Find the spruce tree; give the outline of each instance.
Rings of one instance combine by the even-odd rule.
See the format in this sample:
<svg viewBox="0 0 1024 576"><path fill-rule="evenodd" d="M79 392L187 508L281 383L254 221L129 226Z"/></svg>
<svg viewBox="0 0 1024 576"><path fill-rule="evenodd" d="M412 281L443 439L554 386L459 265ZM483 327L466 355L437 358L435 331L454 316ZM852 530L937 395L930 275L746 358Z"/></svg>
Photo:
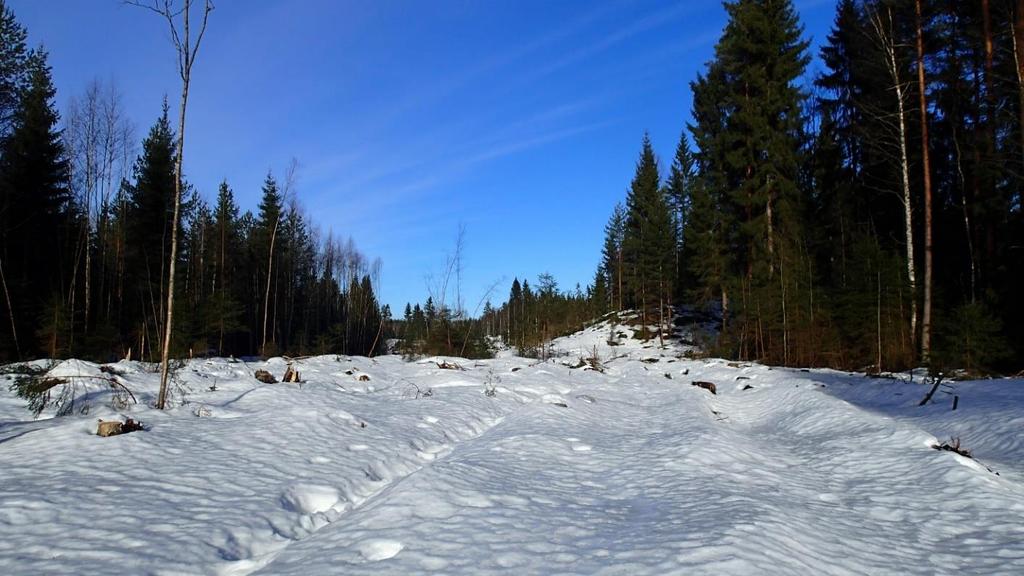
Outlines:
<svg viewBox="0 0 1024 576"><path fill-rule="evenodd" d="M690 210L690 204L692 193L696 178L695 163L686 134L685 130L681 133L665 189L665 197L672 214L672 231L675 242L674 251L674 271L673 278L676 288L673 297L677 300L681 299L683 286L687 285L686 276L686 264L683 259L684 255L685 230Z"/></svg>
<svg viewBox="0 0 1024 576"><path fill-rule="evenodd" d="M640 313L643 335L647 333L648 326L653 322L663 322L672 291L675 240L673 235L671 215L660 186L657 163L649 138L645 133L640 157L626 202L626 223L622 246L625 286L625 300L627 307L636 307Z"/></svg>
<svg viewBox="0 0 1024 576"><path fill-rule="evenodd" d="M0 160L0 246L0 270L3 274L2 297L7 318L0 339L0 357L16 357L40 349L52 357L65 348L69 330L65 307L64 267L71 264L71 234L75 212L68 186L68 164L58 125L60 118L52 103L55 93L45 52L39 49L27 59L27 83L20 94L10 135L2 141ZM32 346L31 338L40 324L44 327L39 334L41 347Z"/></svg>
<svg viewBox="0 0 1024 576"><path fill-rule="evenodd" d="M10 133L19 104L20 96L24 89L27 79L29 52L26 48L27 31L17 20L13 12L6 5L5 0L0 0L0 138L4 138Z"/></svg>
<svg viewBox="0 0 1024 576"><path fill-rule="evenodd" d="M283 207L283 201L276 180L269 171L264 182L256 225L252 235L252 247L257 273L260 307L259 324L256 328L260 337L261 354L268 355L276 351L277 324L271 314L272 310L276 311L277 297L276 291L272 293L275 283L275 261L280 249L278 235Z"/></svg>
<svg viewBox="0 0 1024 576"><path fill-rule="evenodd" d="M233 192L225 179L219 186L216 206L213 215L213 256L215 267L212 283L213 289L211 310L209 319L210 331L219 354L225 354L226 346L232 354L240 352L232 345L232 336L244 330L242 299L244 295L240 289L239 271L242 264L241 244L242 240L239 227L239 209L234 199Z"/></svg>
<svg viewBox="0 0 1024 576"><path fill-rule="evenodd" d="M168 121L168 108L165 100L161 115L143 142L141 155L137 158L134 167L134 183L127 188L125 263L126 275L125 313L121 316L126 325L121 328L129 335L129 345L138 351L139 357L154 358L153 354L159 349L159 338L163 334L166 264L171 242L171 223L175 191L174 175L175 155L175 138Z"/></svg>
<svg viewBox="0 0 1024 576"><path fill-rule="evenodd" d="M623 255L622 251L626 222L626 213L621 203L617 203L605 227L605 239L602 251L602 261L600 267L600 271L605 277L603 284L607 287L607 302L602 305L607 309L618 311L623 310Z"/></svg>
<svg viewBox="0 0 1024 576"><path fill-rule="evenodd" d="M723 303L730 284L739 287L742 320L735 335L741 355L755 357L786 356L790 347L787 297L792 301L792 283L801 241L801 181L803 109L805 97L798 84L808 60L801 28L791 1L739 0L725 4L730 19L715 49L715 58L709 65L707 73L694 83L694 134L699 148L698 161L717 209L731 214L727 219L738 221L737 234L726 249L734 253L737 261L723 283Z"/></svg>

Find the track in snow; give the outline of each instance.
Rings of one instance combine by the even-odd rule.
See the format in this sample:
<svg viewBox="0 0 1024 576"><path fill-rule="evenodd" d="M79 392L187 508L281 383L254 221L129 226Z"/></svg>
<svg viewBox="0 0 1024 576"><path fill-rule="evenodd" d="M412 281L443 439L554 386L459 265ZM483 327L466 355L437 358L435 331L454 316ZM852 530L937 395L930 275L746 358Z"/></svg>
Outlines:
<svg viewBox="0 0 1024 576"><path fill-rule="evenodd" d="M309 539L292 546L267 567L266 574L339 571L350 574L436 570L446 573L577 573L581 574L752 573L1010 573L1024 570L1024 493L1018 483L994 476L959 457L930 449L931 435L896 419L866 411L821 392L817 383L789 372L688 364L692 377L725 383L718 397L632 363L603 383L580 388L596 402L570 402L569 409L537 404L515 413L480 438L462 443L449 457L398 484L381 497ZM394 554L377 554L382 545ZM751 380L733 380L743 372Z"/></svg>

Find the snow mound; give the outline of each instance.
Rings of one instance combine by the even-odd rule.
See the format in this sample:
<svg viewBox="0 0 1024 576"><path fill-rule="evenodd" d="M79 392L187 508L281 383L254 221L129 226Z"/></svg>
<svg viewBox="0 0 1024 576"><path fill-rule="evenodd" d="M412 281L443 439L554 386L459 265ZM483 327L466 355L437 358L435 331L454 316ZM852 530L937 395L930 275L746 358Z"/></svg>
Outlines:
<svg viewBox="0 0 1024 576"><path fill-rule="evenodd" d="M367 561L374 562L390 559L397 555L404 547L402 543L393 540L381 539L375 539L358 544L358 551Z"/></svg>
<svg viewBox="0 0 1024 576"><path fill-rule="evenodd" d="M336 488L328 486L309 484L299 484L288 487L281 496L281 500L286 509L298 512L302 514L313 514L329 510L338 504L341 498L340 494Z"/></svg>
<svg viewBox="0 0 1024 576"><path fill-rule="evenodd" d="M46 375L51 378L96 377L105 377L96 364L79 360L71 359L62 361L48 371Z"/></svg>

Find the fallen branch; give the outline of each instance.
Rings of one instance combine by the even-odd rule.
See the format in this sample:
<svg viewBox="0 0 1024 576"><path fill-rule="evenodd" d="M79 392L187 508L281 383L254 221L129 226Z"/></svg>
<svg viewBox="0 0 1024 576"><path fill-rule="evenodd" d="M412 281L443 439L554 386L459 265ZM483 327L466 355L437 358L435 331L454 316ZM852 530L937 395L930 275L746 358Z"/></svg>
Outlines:
<svg viewBox="0 0 1024 576"><path fill-rule="evenodd" d="M965 457L974 459L973 458L970 451L961 447L961 442L959 437L954 438L952 436L949 443L945 442L941 444L934 444L933 446L936 450L945 451L950 451Z"/></svg>
<svg viewBox="0 0 1024 576"><path fill-rule="evenodd" d="M941 384L944 376L940 373L941 374L931 377L934 381L933 386L927 394L921 401L917 406L923 406L927 404L931 399Z"/></svg>

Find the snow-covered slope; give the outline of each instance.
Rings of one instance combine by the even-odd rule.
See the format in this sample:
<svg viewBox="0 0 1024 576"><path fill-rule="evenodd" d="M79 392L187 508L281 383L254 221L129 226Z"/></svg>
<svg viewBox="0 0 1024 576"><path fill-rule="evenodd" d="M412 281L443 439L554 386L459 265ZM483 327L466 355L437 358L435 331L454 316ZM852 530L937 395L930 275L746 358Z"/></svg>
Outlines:
<svg viewBox="0 0 1024 576"><path fill-rule="evenodd" d="M830 371L785 370L713 360L685 360L677 349L663 349L619 335L611 346L607 324L553 343L560 356L546 362L510 357L486 361L448 360L463 369L440 369L441 359L317 357L297 362L304 384L260 384L251 375L258 367L282 376L283 360L245 364L220 359L192 361L178 373L187 404L162 412L148 408L159 377L130 362L113 366L142 404L122 412L148 425L149 430L108 438L95 437L96 419L115 416L102 389L92 390L90 414L34 420L0 380L0 572L7 574L359 574L414 573L743 574L1024 573L1024 381L957 382L927 407L916 407L927 387ZM956 436L979 460L931 449L932 443ZM602 369L571 368L596 352ZM83 363L60 368L92 373L98 367ZM691 385L692 381L713 382L717 395ZM949 410L952 393L960 397L958 411Z"/></svg>

